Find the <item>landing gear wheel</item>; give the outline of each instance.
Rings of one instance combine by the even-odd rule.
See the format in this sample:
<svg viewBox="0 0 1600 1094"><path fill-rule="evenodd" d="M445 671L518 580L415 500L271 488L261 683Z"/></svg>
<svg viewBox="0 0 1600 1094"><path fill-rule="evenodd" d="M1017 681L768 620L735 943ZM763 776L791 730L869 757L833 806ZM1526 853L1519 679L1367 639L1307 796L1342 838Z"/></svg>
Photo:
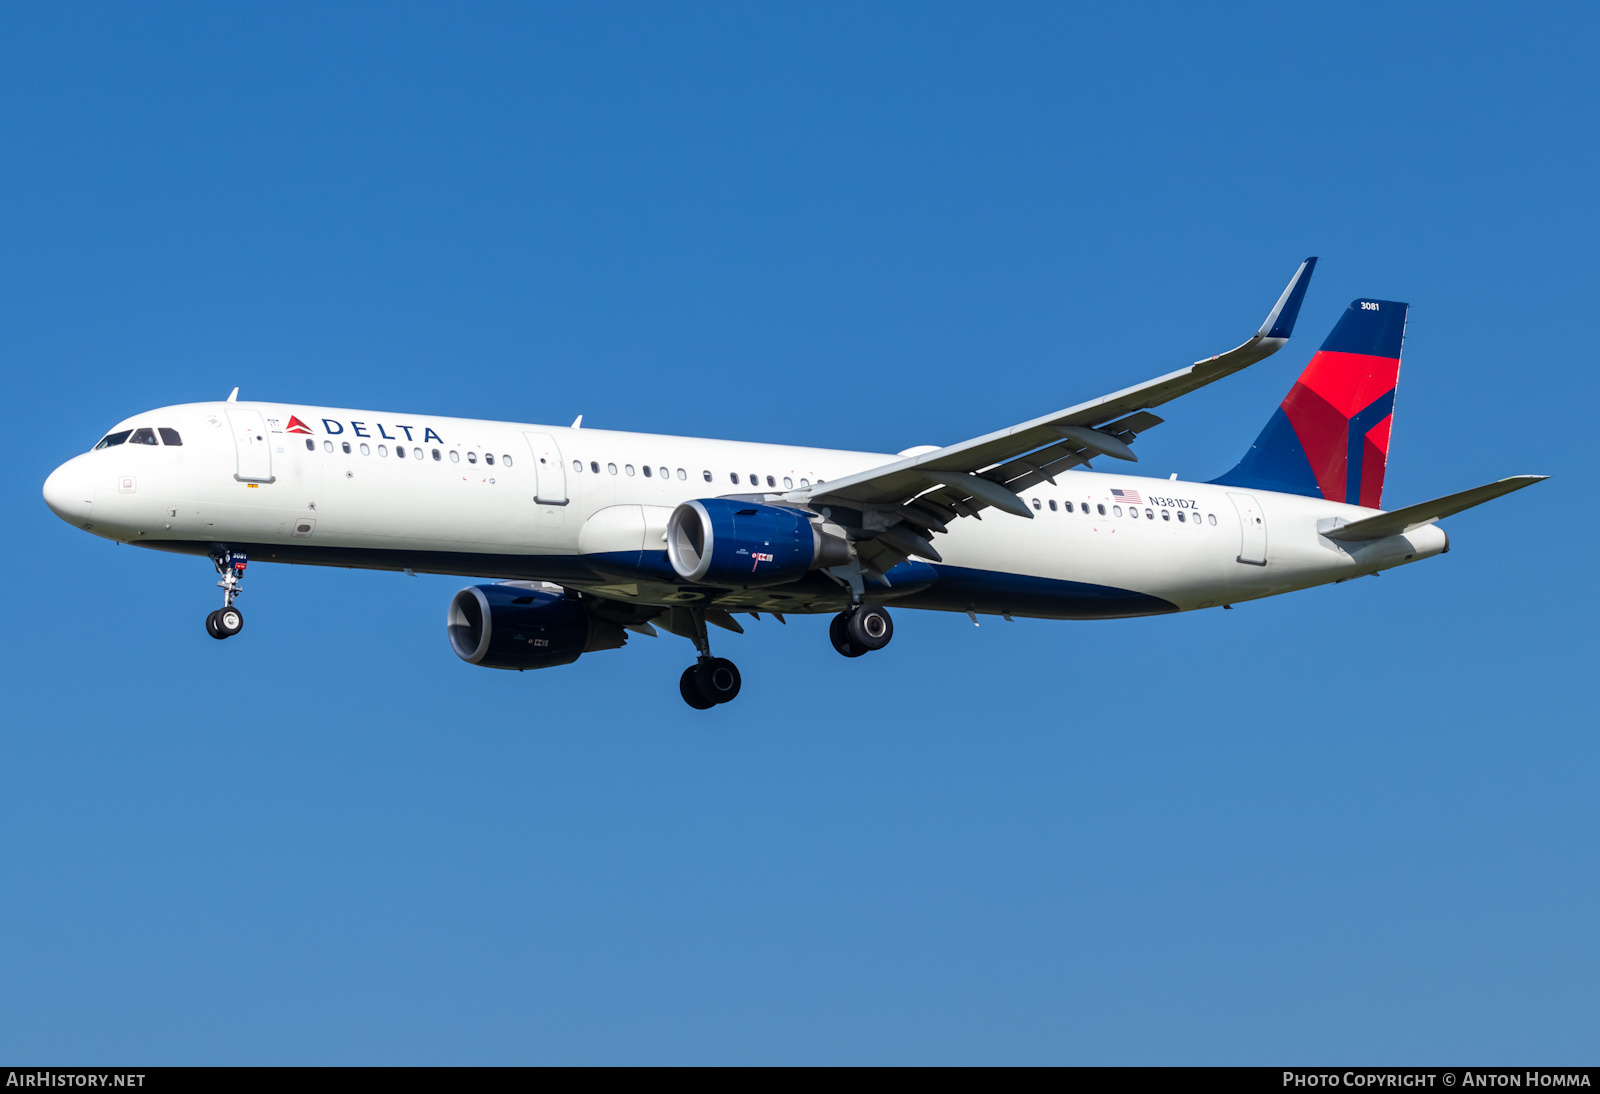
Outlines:
<svg viewBox="0 0 1600 1094"><path fill-rule="evenodd" d="M221 577L216 585L224 591L224 607L209 614L206 619L206 631L214 638L221 640L237 634L242 630L243 622L242 614L234 605L235 598L242 594L241 584L247 564L246 554L218 547L209 555L217 572Z"/></svg>
<svg viewBox="0 0 1600 1094"><path fill-rule="evenodd" d="M893 622L887 610L879 605L862 605L849 614L846 624L846 631L852 643L869 651L881 649L889 643L893 635Z"/></svg>
<svg viewBox="0 0 1600 1094"><path fill-rule="evenodd" d="M852 658L861 656L866 653L867 649L854 643L848 632L850 613L846 611L834 617L829 626L829 637L835 649L843 656Z"/></svg>
<svg viewBox="0 0 1600 1094"><path fill-rule="evenodd" d="M695 682L700 695L714 704L729 702L739 694L742 682L738 669L730 660L723 658L710 658L700 661L695 667Z"/></svg>
<svg viewBox="0 0 1600 1094"><path fill-rule="evenodd" d="M697 685L697 675L698 665L692 665L685 669L680 679L680 693L685 702L693 708L701 710L708 709L716 705L716 701L706 699L701 695Z"/></svg>

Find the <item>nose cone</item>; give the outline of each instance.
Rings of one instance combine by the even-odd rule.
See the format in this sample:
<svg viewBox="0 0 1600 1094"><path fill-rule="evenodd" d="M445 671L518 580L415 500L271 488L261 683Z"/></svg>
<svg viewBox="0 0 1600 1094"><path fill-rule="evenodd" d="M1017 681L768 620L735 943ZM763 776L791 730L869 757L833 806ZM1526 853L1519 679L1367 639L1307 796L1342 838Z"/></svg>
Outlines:
<svg viewBox="0 0 1600 1094"><path fill-rule="evenodd" d="M89 521L94 499L94 481L82 455L61 465L48 477L43 487L43 498L53 512L68 523L80 526Z"/></svg>

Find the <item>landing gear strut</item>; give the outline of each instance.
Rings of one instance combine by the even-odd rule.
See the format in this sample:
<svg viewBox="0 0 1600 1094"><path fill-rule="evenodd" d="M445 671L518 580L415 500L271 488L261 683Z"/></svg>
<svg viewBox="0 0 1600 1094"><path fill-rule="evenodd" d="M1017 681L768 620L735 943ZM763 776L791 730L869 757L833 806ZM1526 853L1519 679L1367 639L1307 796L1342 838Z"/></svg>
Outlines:
<svg viewBox="0 0 1600 1094"><path fill-rule="evenodd" d="M243 622L242 614L232 601L242 593L241 583L247 564L246 554L227 551L214 552L210 556L221 578L216 584L224 590L224 607L206 616L206 630L212 637L220 640L236 635L242 630Z"/></svg>
<svg viewBox="0 0 1600 1094"><path fill-rule="evenodd" d="M742 683L739 671L732 661L711 655L703 611L692 610L693 638L698 656L695 664L686 668L680 678L680 693L685 702L693 708L703 710L732 700L738 695Z"/></svg>
<svg viewBox="0 0 1600 1094"><path fill-rule="evenodd" d="M832 644L841 655L853 658L885 647L893 637L893 623L888 611L880 605L857 604L839 614L830 623L829 634Z"/></svg>

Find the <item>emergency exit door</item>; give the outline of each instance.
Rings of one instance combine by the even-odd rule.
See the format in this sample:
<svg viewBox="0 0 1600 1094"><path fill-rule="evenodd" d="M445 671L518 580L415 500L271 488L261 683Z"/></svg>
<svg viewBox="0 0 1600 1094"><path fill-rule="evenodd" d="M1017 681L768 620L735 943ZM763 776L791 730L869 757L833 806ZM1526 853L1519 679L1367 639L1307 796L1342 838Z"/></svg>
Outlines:
<svg viewBox="0 0 1600 1094"><path fill-rule="evenodd" d="M524 432L533 457L537 483L535 501L541 504L563 506L568 503L566 483L566 474L560 451L553 437L546 433Z"/></svg>
<svg viewBox="0 0 1600 1094"><path fill-rule="evenodd" d="M1251 494L1229 492L1229 496L1237 512L1241 529L1241 546L1237 562L1264 566L1267 562L1267 532L1264 522L1264 515L1258 502Z"/></svg>
<svg viewBox="0 0 1600 1094"><path fill-rule="evenodd" d="M233 434L237 455L237 469L234 476L237 481L249 483L273 483L271 442L262 413L256 410L229 407L225 412Z"/></svg>

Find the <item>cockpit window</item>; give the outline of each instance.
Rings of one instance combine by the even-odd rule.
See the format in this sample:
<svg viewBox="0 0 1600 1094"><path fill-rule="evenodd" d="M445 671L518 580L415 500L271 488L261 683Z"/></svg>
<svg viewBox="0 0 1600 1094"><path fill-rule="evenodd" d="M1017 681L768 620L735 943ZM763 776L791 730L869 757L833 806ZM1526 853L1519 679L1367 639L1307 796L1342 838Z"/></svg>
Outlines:
<svg viewBox="0 0 1600 1094"><path fill-rule="evenodd" d="M176 430L165 427L160 427L158 431L164 444L170 446L182 446L182 441L180 435Z"/></svg>
<svg viewBox="0 0 1600 1094"><path fill-rule="evenodd" d="M125 443L133 431L129 430L110 434L105 437L96 445L94 450L98 450Z"/></svg>
<svg viewBox="0 0 1600 1094"><path fill-rule="evenodd" d="M158 444L154 429L149 427L142 427L133 431L128 443L154 445Z"/></svg>

